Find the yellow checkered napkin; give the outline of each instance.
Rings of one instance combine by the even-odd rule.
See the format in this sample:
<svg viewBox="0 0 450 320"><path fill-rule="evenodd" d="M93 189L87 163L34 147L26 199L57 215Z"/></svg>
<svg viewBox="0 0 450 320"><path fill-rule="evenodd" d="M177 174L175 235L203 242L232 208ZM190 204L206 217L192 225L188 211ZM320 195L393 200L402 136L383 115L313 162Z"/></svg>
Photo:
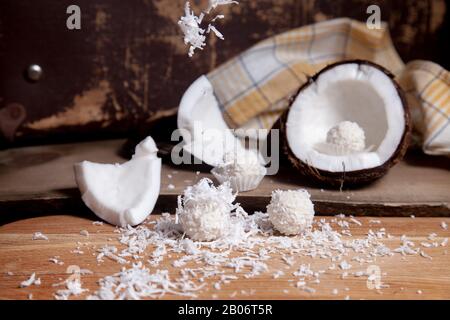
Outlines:
<svg viewBox="0 0 450 320"><path fill-rule="evenodd" d="M225 119L231 128L256 129L269 129L287 106L289 99L307 79L328 64L338 61L350 59L364 59L380 64L397 76L401 86L405 89L412 109L413 117L424 138L423 149L428 154L450 154L450 77L448 72L436 64L424 61L414 61L405 66L394 47L386 24L382 23L382 28L371 30L363 23L345 18L341 18L298 28L264 40L211 72L207 76L212 85Z"/></svg>

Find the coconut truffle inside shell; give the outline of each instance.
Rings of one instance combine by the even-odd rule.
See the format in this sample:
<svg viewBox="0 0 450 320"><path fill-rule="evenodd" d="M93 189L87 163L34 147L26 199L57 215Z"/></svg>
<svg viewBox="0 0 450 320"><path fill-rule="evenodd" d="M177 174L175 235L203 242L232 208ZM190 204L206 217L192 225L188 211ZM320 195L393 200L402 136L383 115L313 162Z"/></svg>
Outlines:
<svg viewBox="0 0 450 320"><path fill-rule="evenodd" d="M357 152L365 150L365 135L364 131L357 123L349 121L343 121L337 125L332 128L328 131L326 141L330 144L340 149L344 152Z"/></svg>
<svg viewBox="0 0 450 320"><path fill-rule="evenodd" d="M267 207L267 211L269 218L275 229L284 234L289 235L299 234L311 225L314 217L314 205L310 199L310 195L305 189L300 189L298 190L286 190L288 191L277 190L273 191L271 201Z"/></svg>
<svg viewBox="0 0 450 320"><path fill-rule="evenodd" d="M216 188L210 179L204 178L195 185L187 188L184 193L183 197L179 195L178 202L178 206L176 213L183 229L187 236L196 241L212 241L224 236L229 232L231 219L229 214L237 207L233 203L235 196L228 185L224 184Z"/></svg>
<svg viewBox="0 0 450 320"><path fill-rule="evenodd" d="M302 174L317 182L335 187L363 185L381 177L402 158L406 151L411 131L411 122L408 106L403 92L390 72L377 64L360 60L352 60L331 64L309 79L299 90L296 96L292 98L290 106L277 123L283 138L283 149L293 166ZM339 123L347 121L354 122L364 129L365 147L362 151L342 152L341 148L327 142L328 131ZM337 128L333 132L342 131ZM329 141L336 140L329 137Z"/></svg>

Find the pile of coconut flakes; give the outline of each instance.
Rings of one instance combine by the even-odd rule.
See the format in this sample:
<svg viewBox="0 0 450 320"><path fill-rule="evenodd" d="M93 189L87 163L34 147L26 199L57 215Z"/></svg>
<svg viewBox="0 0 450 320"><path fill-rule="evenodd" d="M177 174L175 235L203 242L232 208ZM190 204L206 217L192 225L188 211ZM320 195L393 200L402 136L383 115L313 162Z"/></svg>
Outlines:
<svg viewBox="0 0 450 320"><path fill-rule="evenodd" d="M431 247L446 247L448 242L448 238L439 238L434 234L429 235L427 239L418 246L405 236L401 236L401 246L393 248L387 247L383 242L393 237L379 224L379 220L371 220L370 224L381 228L371 230L363 237L352 237L351 227L362 225L355 217L336 216L331 219L316 218L311 228L299 236L291 237L282 236L274 231L266 213L257 212L249 216L240 206L232 218L232 230L227 236L213 242L194 242L184 235L175 217L167 213L155 220L147 222L137 227L117 228L118 239L121 244L120 248L111 245L107 245L97 250L96 258L99 265L108 259L122 265L121 272L99 279L99 289L87 296L88 299L129 299L160 298L167 294L176 295L188 298L196 298L201 292L221 290L224 285L236 280L256 277L263 274L269 274L274 280L290 273L289 287L284 290L285 294L294 288L312 294L316 292L321 281L321 274L337 270L342 281L349 277L356 277L370 280L371 275L366 273L367 266L376 263L377 259L397 255L419 255L427 259L433 259L424 250ZM66 288L57 290L55 299L65 299L85 293L80 280L65 282ZM321 259L327 262L327 266L315 270L302 257ZM243 291L230 293L230 298L238 295L252 295L254 290L247 292ZM378 289L385 289L388 285L380 283ZM350 292L345 292L345 298L350 300ZM338 290L334 289L332 294L338 294ZM212 293L212 298L218 297ZM171 268L167 269L169 263Z"/></svg>

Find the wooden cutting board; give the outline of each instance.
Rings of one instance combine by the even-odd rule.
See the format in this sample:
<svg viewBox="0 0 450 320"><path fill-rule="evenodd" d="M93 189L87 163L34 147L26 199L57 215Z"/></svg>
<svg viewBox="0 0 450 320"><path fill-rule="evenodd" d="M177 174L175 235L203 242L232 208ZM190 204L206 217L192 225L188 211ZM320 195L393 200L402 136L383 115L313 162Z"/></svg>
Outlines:
<svg viewBox="0 0 450 320"><path fill-rule="evenodd" d="M381 290L370 290L367 286L367 277L358 277L351 275L343 279L341 269L329 270L330 261L326 259L303 257L296 257L294 265L288 268L277 255L269 260L270 271L253 278L246 278L238 274L239 279L222 286L219 291L212 287L219 277L210 278L205 281L206 288L198 294L198 299L249 299L253 300L276 299L410 299L450 299L450 256L447 252L447 247L440 246L436 248L424 248L427 254L432 256L432 260L419 255L406 257L399 255L377 258L375 264L381 268L383 284L390 286ZM110 225L95 226L90 219L70 216L61 211L58 216L26 219L2 226L0 230L0 299L28 299L31 293L34 299L54 299L54 293L63 287L53 285L61 282L70 276L69 265L92 271L92 274L81 275L82 286L90 290L85 294L70 299L82 299L99 289L97 280L120 271L123 266L108 259L101 263L96 260L97 249L107 244L120 247L114 227ZM417 244L427 240L427 234L437 233L440 242L445 237L449 237L450 230L443 230L440 226L441 220L450 225L450 218L380 218L380 224L373 224L370 217L358 218L362 226L351 223L351 231L354 237L364 237L370 229L385 228L393 236L384 243L391 248L395 248L401 244L400 237L404 235ZM298 269L300 263L311 265L312 270L328 270L320 278L320 284L312 285L317 292L309 293L294 287L299 279L291 274ZM164 270L168 270L172 279L179 277L179 269L173 267L172 263L177 257L165 258L157 268ZM42 280L42 285L19 289L19 284L30 277L33 272ZM32 241L32 234L39 230L49 237L49 241ZM353 267L349 272L366 271L368 266L352 262ZM282 270L286 273L277 279L273 277L274 270ZM143 256L149 257L156 248L152 246L147 248ZM63 265L54 264L48 260L56 255ZM162 299L179 299L183 297L166 294ZM72 253L80 245L84 254ZM88 230L89 238L80 234L80 230ZM158 216L149 218L154 221ZM333 220L325 216L326 221Z"/></svg>
<svg viewBox="0 0 450 320"><path fill-rule="evenodd" d="M278 175L266 177L257 190L239 194L238 201L248 210L264 210L270 199L271 190L278 189L307 188L312 195L318 214L331 215L342 213L354 215L419 216L450 216L450 159L442 157L432 157L421 154L409 154L406 159L396 166L383 178L370 185L357 189L340 191L323 189L319 186L313 185L304 178L296 174L287 166L282 167ZM82 203L73 175L73 164L83 160L105 163L123 162L127 160L119 155L126 140L108 140L95 142L29 147L11 149L0 152L0 220L18 219L27 215L35 215L55 213L69 210L78 214L89 212ZM201 172L196 169L171 165L166 162L163 166L161 192L155 211L173 211L176 205L176 197L181 194L186 186L191 185L203 177L213 177L204 167ZM169 185L175 187L170 190Z"/></svg>

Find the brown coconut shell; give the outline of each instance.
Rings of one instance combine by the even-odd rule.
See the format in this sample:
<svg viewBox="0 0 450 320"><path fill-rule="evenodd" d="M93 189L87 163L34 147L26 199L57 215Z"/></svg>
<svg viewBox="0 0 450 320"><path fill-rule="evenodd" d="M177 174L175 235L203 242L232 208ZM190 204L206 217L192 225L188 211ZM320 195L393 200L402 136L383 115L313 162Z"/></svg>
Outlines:
<svg viewBox="0 0 450 320"><path fill-rule="evenodd" d="M398 163L404 156L408 148L412 129L411 118L409 108L403 91L394 79L394 75L382 66L366 60L348 60L335 63L329 65L313 76L309 78L307 82L301 86L295 95L291 98L289 107L274 125L273 129L280 129L281 143L284 153L292 165L302 174L323 185L334 187L355 186L371 182L385 175L391 167ZM404 110L405 126L403 135L397 149L387 161L381 165L375 168L346 172L331 172L318 169L307 163L305 163L296 157L290 148L287 140L286 129L287 118L291 107L299 94L317 80L320 75L330 69L340 65L350 63L356 63L362 65L368 65L376 68L380 70L390 77L401 99Z"/></svg>

